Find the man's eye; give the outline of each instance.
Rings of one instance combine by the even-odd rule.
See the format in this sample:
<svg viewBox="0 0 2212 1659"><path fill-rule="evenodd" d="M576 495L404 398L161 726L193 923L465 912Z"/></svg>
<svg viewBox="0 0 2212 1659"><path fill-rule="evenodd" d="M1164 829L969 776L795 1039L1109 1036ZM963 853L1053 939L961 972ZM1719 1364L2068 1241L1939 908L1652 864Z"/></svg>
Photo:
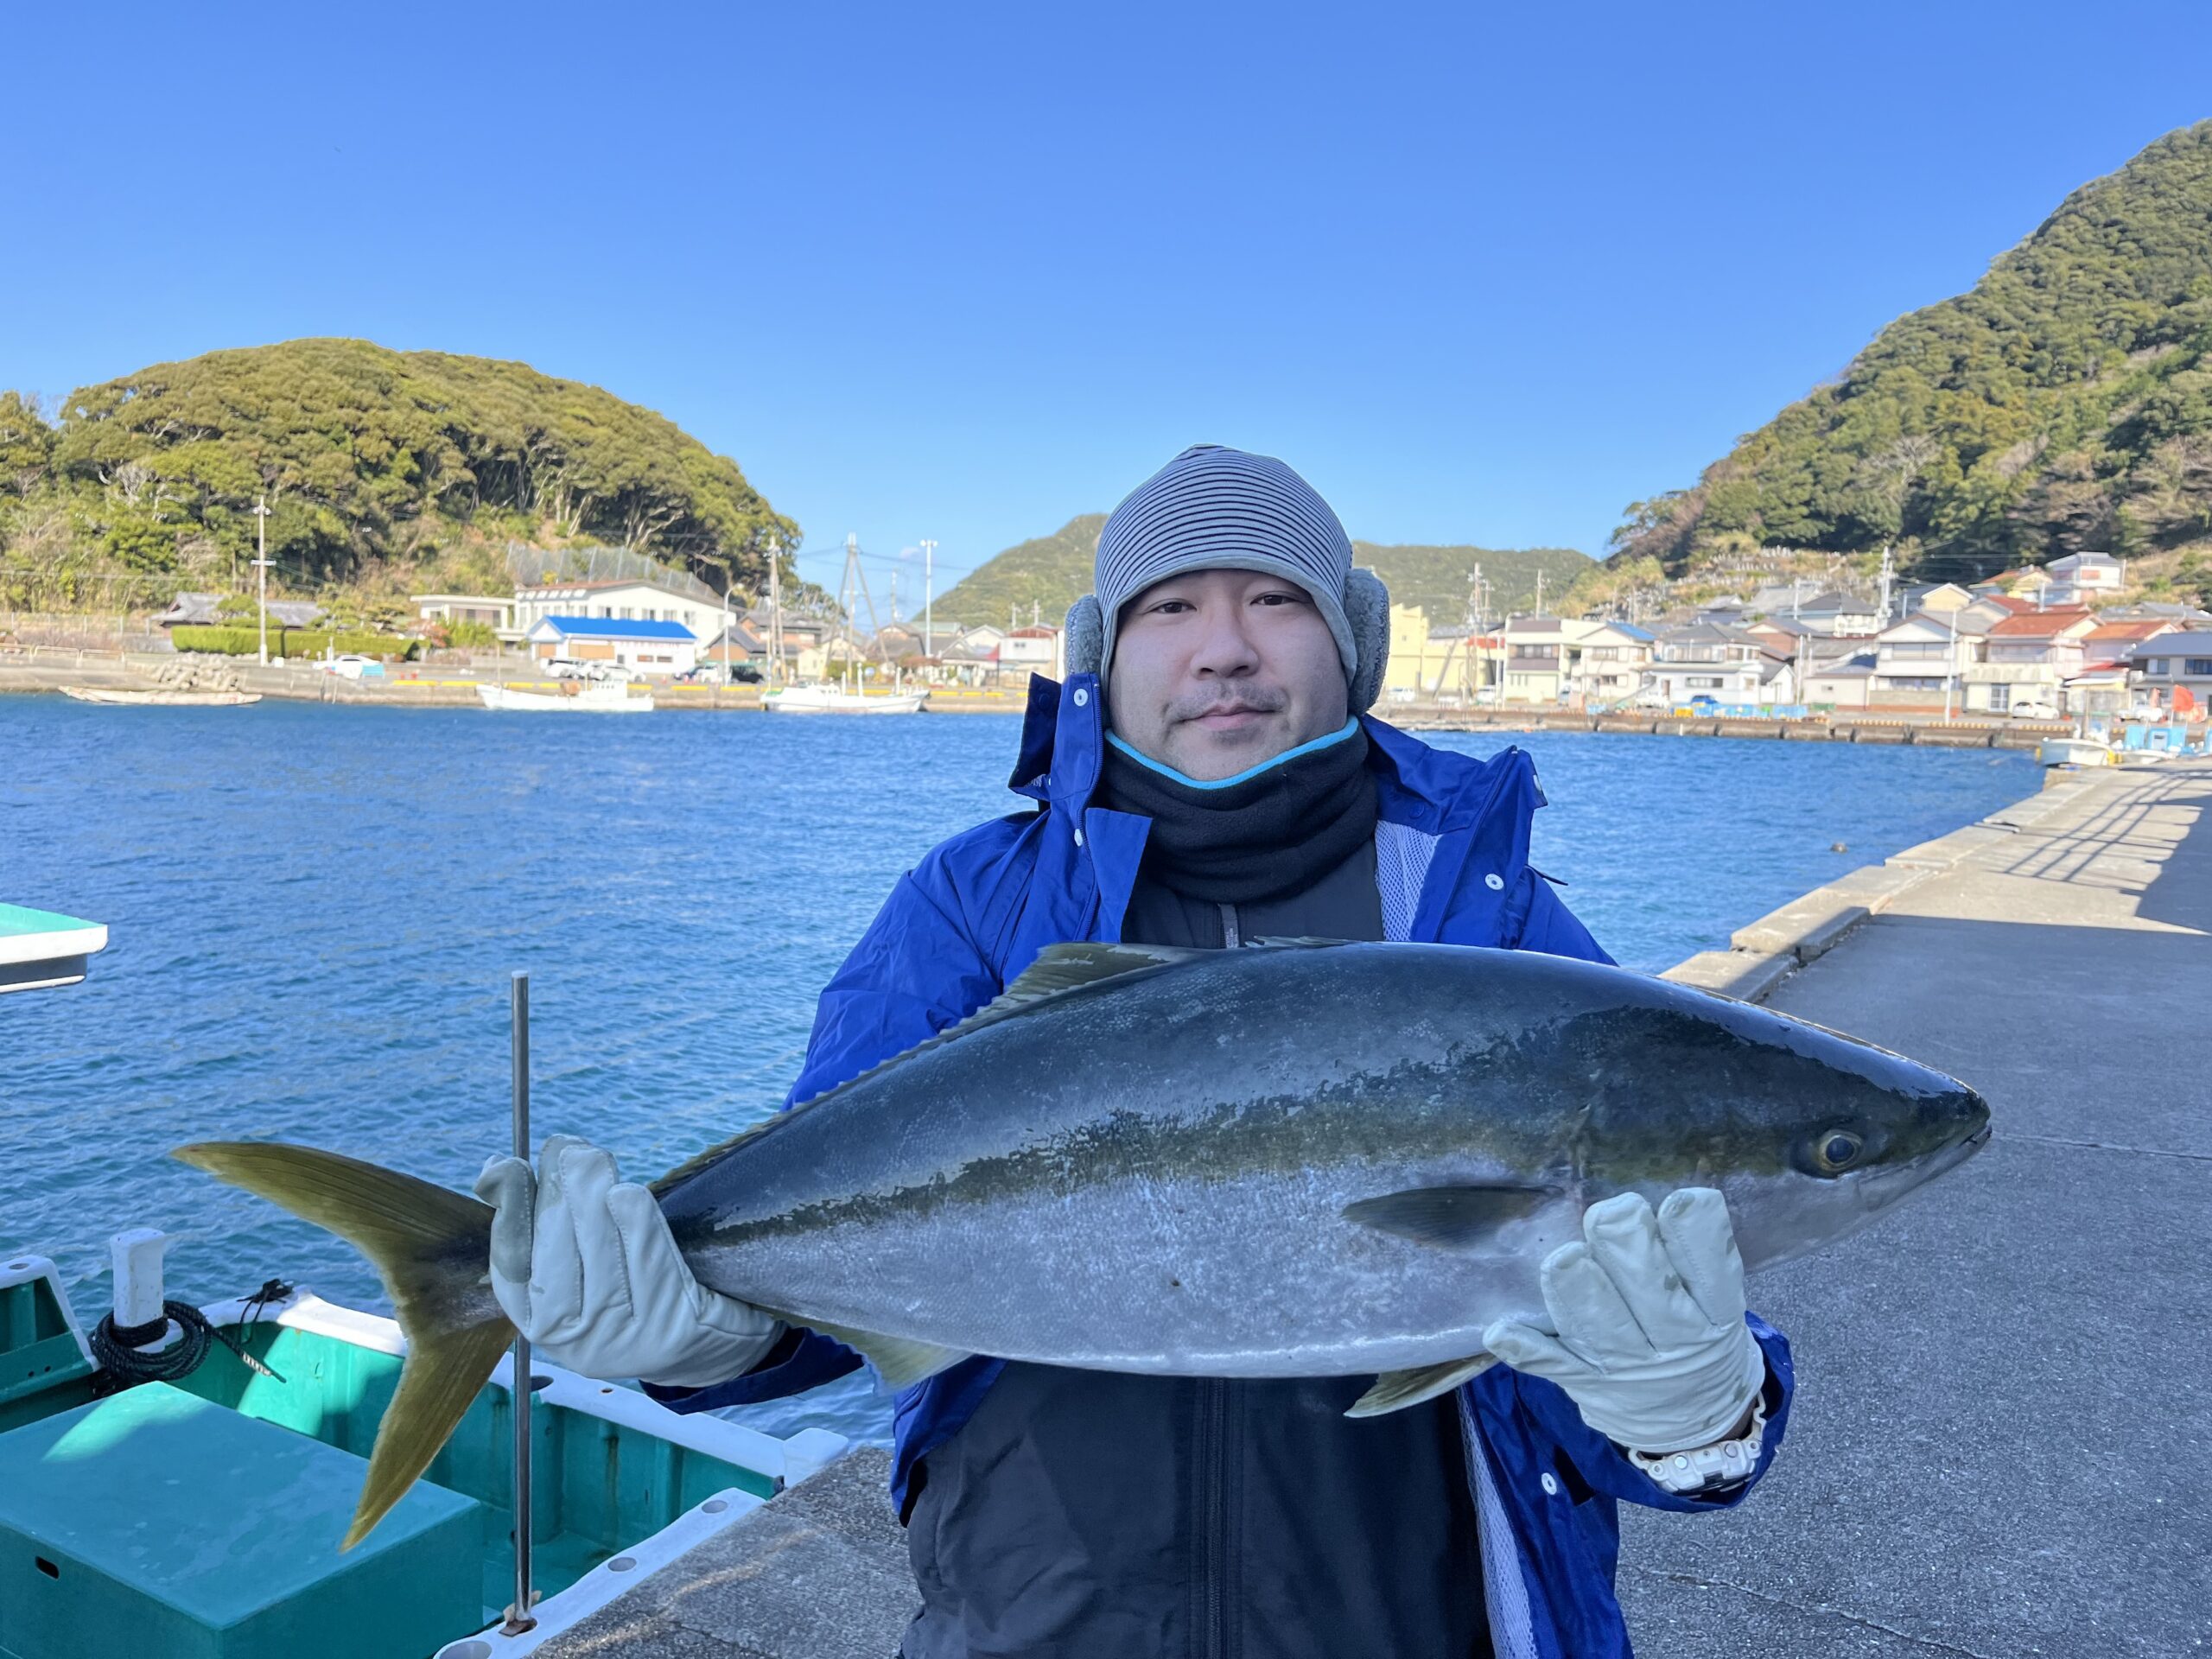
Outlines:
<svg viewBox="0 0 2212 1659"><path fill-rule="evenodd" d="M1150 613L1165 614L1191 609L1189 602L1180 600L1165 600L1147 608Z"/></svg>
<svg viewBox="0 0 2212 1659"><path fill-rule="evenodd" d="M1253 603L1271 606L1297 604L1303 602L1303 596L1285 592L1271 592L1258 595Z"/></svg>

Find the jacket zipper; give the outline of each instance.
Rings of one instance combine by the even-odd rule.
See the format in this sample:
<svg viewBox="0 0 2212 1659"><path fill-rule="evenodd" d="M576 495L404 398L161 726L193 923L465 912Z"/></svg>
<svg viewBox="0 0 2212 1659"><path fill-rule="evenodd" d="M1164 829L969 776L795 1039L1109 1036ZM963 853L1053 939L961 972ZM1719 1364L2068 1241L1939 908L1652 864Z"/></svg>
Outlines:
<svg viewBox="0 0 2212 1659"><path fill-rule="evenodd" d="M1197 1461L1200 1491L1198 1548L1203 1594L1201 1599L1202 1625L1197 1651L1202 1659L1228 1659L1230 1649L1226 1618L1227 1533L1228 1529L1225 1455L1228 1382L1217 1377L1198 1380Z"/></svg>

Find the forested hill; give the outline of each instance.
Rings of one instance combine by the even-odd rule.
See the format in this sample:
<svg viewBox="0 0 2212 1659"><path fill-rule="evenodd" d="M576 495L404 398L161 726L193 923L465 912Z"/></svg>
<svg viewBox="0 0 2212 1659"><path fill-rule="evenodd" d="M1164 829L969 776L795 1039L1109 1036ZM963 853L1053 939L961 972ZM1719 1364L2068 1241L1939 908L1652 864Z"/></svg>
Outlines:
<svg viewBox="0 0 2212 1659"><path fill-rule="evenodd" d="M1970 292L1904 316L1884 329L1841 375L1742 440L1693 487L1633 505L1614 539L1615 560L1652 556L1677 575L1702 553L1774 544L1850 552L1897 544L1908 568L1948 578L2090 549L2125 554L2170 549L2212 533L2212 120L2164 137L2113 174L2076 190L2024 242L1999 257Z"/></svg>
<svg viewBox="0 0 2212 1659"><path fill-rule="evenodd" d="M0 396L0 563L9 569L143 577L149 586L220 587L252 552L257 495L267 493L269 550L285 586L302 588L377 577L383 566L451 568L457 545L479 549L487 577L505 537L609 542L690 566L719 587L725 570L747 588L765 575L764 550L771 536L794 542L797 528L774 513L732 460L715 454L667 419L588 385L552 378L522 364L427 352L399 353L360 340L323 339L217 353L154 367L73 393L47 420L13 392Z"/></svg>
<svg viewBox="0 0 2212 1659"><path fill-rule="evenodd" d="M1376 569L1400 603L1420 605L1435 625L1459 621L1470 599L1470 575L1478 565L1493 613L1532 607L1541 571L1547 595L1562 595L1576 578L1592 567L1586 555L1567 549L1495 550L1468 546L1390 546L1354 542L1354 562ZM933 610L938 622L1007 624L1010 613L1026 624L1033 615L1057 624L1075 599L1090 588L1095 546L1106 514L1079 515L1055 533L1017 544L993 557L937 600Z"/></svg>

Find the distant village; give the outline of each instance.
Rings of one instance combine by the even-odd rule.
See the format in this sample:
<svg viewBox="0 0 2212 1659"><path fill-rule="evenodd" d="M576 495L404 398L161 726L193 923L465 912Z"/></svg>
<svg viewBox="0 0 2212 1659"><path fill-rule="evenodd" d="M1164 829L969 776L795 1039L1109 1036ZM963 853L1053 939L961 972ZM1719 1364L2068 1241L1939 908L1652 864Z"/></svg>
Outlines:
<svg viewBox="0 0 2212 1659"><path fill-rule="evenodd" d="M2212 614L2184 604L2120 601L2124 566L2107 554L2087 552L1967 584L1897 584L1885 596L1795 581L1768 582L1637 623L1610 617L1529 614L1439 626L1420 607L1393 605L1386 703L1591 712L1681 709L1771 716L1876 709L1910 716L2056 719L2089 715L2199 718L2212 703ZM939 626L898 616L864 633L842 617L733 603L694 577L616 549L567 555L574 571L518 585L511 595L421 594L410 601L425 632L468 625L537 663L603 663L642 678L806 683L846 678L1018 691L1032 675L1065 676L1062 630L1037 607L997 622ZM217 594L182 594L156 621L162 626L214 621ZM271 620L300 628L316 624L313 603L271 601Z"/></svg>

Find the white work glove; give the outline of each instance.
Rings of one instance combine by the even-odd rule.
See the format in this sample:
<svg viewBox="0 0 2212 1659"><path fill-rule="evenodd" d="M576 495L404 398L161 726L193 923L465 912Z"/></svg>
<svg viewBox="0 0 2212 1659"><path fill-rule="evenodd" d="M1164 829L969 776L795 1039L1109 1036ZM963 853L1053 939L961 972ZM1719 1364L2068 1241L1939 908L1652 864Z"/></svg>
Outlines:
<svg viewBox="0 0 2212 1659"><path fill-rule="evenodd" d="M580 1139L554 1135L544 1143L535 1178L527 1162L512 1157L490 1159L475 1184L476 1195L496 1209L491 1231L491 1276L494 1294L506 1316L546 1359L601 1380L632 1376L673 1387L702 1388L741 1375L772 1348L784 1330L779 1320L745 1302L702 1287L687 1266L649 1189L620 1182L613 1155Z"/></svg>
<svg viewBox="0 0 2212 1659"><path fill-rule="evenodd" d="M1657 1454L1706 1446L1732 1433L1764 1385L1764 1357L1745 1323L1745 1273L1723 1196L1712 1188L1683 1188L1667 1196L1656 1215L1642 1195L1624 1193L1589 1207L1584 1217L1585 1241L1559 1247L1541 1264L1541 1284L1553 1331L1501 1319L1485 1332L1485 1347L1509 1366L1553 1381L1572 1399L1590 1427L1624 1447Z"/></svg>

